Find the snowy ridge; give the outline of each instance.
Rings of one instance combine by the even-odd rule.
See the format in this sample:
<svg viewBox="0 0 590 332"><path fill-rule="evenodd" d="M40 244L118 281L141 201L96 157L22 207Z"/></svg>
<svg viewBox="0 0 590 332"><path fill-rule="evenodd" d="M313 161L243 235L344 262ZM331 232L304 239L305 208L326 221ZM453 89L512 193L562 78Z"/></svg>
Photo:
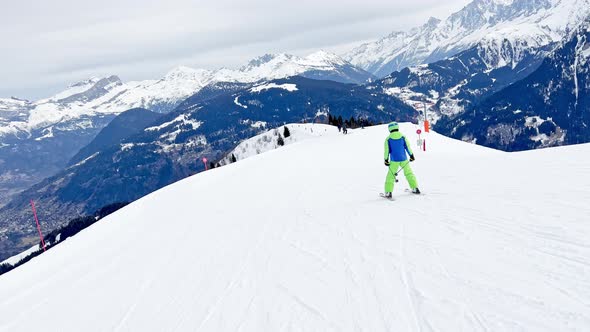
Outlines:
<svg viewBox="0 0 590 332"><path fill-rule="evenodd" d="M0 111L17 110L23 108L29 104L29 102L25 100L22 100L14 98L0 98Z"/></svg>
<svg viewBox="0 0 590 332"><path fill-rule="evenodd" d="M67 89L51 97L46 99L40 100L36 103L57 102L77 94L82 93L90 89L98 82L103 78L92 77L90 79L83 81L71 84Z"/></svg>
<svg viewBox="0 0 590 332"><path fill-rule="evenodd" d="M238 69L230 69L224 68L217 70L194 69L183 66L176 67L159 80L132 81L124 83L116 76L90 79L70 85L67 89L49 98L30 103L14 99L0 99L0 111L12 111L4 117L0 112L0 136L15 135L30 137L35 132L58 124L105 115L117 115L131 108L144 108L158 112L166 112L171 110L182 101L210 84L220 82L252 83L308 73L329 73L352 79L357 76L369 78L370 74L363 72L336 55L324 51L320 51L303 58L287 54L267 55L252 60L249 64ZM64 129L76 130L93 124L86 122L86 124L76 125ZM20 112L18 119L13 113Z"/></svg>
<svg viewBox="0 0 590 332"><path fill-rule="evenodd" d="M263 80L269 80L283 78L302 74L311 71L337 71L346 66L352 67L352 65L337 55L323 51L319 51L306 57L300 57L283 53L279 54L268 54L252 60L246 65L237 70L233 70L225 68L212 72L212 81L223 82L236 82L251 83Z"/></svg>
<svg viewBox="0 0 590 332"><path fill-rule="evenodd" d="M0 276L0 331L31 331L58 325L61 331L276 331L287 329L302 331L537 331L586 331L590 325L590 271L589 224L585 222L589 213L590 174L587 166L572 154L586 160L590 153L589 145L508 154L446 138L431 132L427 137L429 152L414 151L417 160L412 165L425 196L413 196L402 191L407 185L402 177L396 186L394 203L377 197L387 172L381 161L386 126L352 130L348 136L329 136L303 141L183 180L136 201L14 271ZM400 129L415 143L415 125L403 124ZM23 314L35 309L35 320Z"/></svg>
<svg viewBox="0 0 590 332"><path fill-rule="evenodd" d="M443 21L432 18L424 25L406 32L396 32L375 42L363 44L342 56L348 61L378 76L384 76L407 67L434 62L453 55L476 45L490 55L489 68L501 67L507 63L517 63L526 49L541 47L561 40L590 14L590 0L541 0L519 1L475 0Z"/></svg>

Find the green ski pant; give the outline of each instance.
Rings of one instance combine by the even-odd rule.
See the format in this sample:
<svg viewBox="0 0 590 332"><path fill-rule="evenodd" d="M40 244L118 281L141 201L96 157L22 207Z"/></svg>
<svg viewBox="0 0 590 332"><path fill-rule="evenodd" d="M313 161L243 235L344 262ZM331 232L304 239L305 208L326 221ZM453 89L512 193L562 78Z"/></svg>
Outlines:
<svg viewBox="0 0 590 332"><path fill-rule="evenodd" d="M393 192L395 181L395 175L400 167L402 167L404 175L411 189L414 189L418 187L417 180L409 164L410 162L408 160L401 162L390 162L389 170L386 178L385 187L385 193Z"/></svg>

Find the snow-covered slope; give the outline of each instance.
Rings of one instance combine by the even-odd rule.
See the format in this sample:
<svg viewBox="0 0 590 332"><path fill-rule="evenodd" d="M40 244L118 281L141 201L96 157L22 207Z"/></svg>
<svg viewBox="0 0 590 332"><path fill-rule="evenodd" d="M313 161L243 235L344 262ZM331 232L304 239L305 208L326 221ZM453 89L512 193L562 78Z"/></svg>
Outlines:
<svg viewBox="0 0 590 332"><path fill-rule="evenodd" d="M448 57L477 45L488 57L487 62L490 68L498 68L511 63L516 65L530 49L537 48L559 41L581 22L590 12L590 0L527 0L517 1L495 0L475 0L443 21L432 18L424 25L406 32L395 32L377 41L361 45L344 55L345 59L358 66L381 77L404 68L437 61Z"/></svg>
<svg viewBox="0 0 590 332"><path fill-rule="evenodd" d="M589 223L590 169L578 158L588 158L590 145L508 154L453 140L432 133L427 137L429 152L414 151L418 160L412 164L425 196L404 194L404 179L397 185L394 202L378 198L387 170L382 164L383 140L388 132L383 125L342 135L310 139L195 176L151 194L108 217L27 264L0 277L0 331L28 331L58 327L60 331L368 331L584 331L590 329L590 270ZM415 142L414 125L402 125L402 130Z"/></svg>
<svg viewBox="0 0 590 332"><path fill-rule="evenodd" d="M308 139L332 135L338 135L339 132L335 126L320 124L296 124L292 124L279 127L253 137L242 142L224 158L220 162L221 166L231 163L232 155L238 161L282 147L279 143L279 136L283 139L284 146L303 141ZM267 124L263 122L253 122L251 126L260 126L264 127ZM285 138L285 127L288 130L289 136Z"/></svg>

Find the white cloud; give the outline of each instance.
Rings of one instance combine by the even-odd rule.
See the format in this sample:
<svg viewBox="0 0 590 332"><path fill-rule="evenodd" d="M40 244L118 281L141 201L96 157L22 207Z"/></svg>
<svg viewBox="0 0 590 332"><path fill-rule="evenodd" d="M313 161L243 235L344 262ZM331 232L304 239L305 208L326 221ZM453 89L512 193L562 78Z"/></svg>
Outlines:
<svg viewBox="0 0 590 332"><path fill-rule="evenodd" d="M390 0L338 1L317 0L281 1L260 0L238 1L217 0L213 1L170 0L166 1L132 0L121 1L109 0L88 2L84 1L62 0L44 1L38 0L5 3L0 14L0 39L4 45L0 57L0 96L15 95L31 98L41 97L60 90L67 83L95 75L117 74L124 80L157 78L175 65L183 64L195 67L212 68L241 65L253 57L266 53L288 52L303 55L321 48L338 52L342 52L364 41L381 37L395 30L404 30L421 24L430 16L444 17L466 4L469 0L454 0L442 2L435 0L394 1Z"/></svg>

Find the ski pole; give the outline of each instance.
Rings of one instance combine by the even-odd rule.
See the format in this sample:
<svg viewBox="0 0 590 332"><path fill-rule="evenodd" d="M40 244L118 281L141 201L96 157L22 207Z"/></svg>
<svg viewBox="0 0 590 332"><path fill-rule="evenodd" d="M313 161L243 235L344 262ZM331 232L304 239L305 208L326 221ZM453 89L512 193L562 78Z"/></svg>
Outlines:
<svg viewBox="0 0 590 332"><path fill-rule="evenodd" d="M394 177L396 183L400 181L397 179L397 175L411 162L409 160L403 167L394 174L393 173L390 168L389 170Z"/></svg>
<svg viewBox="0 0 590 332"><path fill-rule="evenodd" d="M409 160L403 167L394 174L395 178L410 162Z"/></svg>

